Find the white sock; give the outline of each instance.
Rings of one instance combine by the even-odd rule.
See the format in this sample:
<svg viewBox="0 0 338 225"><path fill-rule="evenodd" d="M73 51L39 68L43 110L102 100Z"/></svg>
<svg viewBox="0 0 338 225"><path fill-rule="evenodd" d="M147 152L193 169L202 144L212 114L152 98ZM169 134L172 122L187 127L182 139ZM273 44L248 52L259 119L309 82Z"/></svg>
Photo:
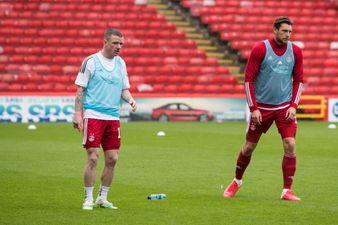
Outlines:
<svg viewBox="0 0 338 225"><path fill-rule="evenodd" d="M242 178L241 180L234 178L234 181L238 184L236 185L241 186L242 184Z"/></svg>
<svg viewBox="0 0 338 225"><path fill-rule="evenodd" d="M98 198L105 200L107 200L107 196L109 189L109 187L104 186L100 185L100 190L98 196Z"/></svg>
<svg viewBox="0 0 338 225"><path fill-rule="evenodd" d="M83 188L85 189L85 201L93 201L93 191L94 187L87 187Z"/></svg>
<svg viewBox="0 0 338 225"><path fill-rule="evenodd" d="M286 195L284 194L290 189L285 189L285 187L282 192L282 196Z"/></svg>

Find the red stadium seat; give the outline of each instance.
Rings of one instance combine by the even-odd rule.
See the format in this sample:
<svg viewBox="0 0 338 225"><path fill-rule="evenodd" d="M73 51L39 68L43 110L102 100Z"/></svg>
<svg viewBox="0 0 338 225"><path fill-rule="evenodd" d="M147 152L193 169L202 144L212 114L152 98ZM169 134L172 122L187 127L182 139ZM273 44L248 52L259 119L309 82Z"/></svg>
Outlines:
<svg viewBox="0 0 338 225"><path fill-rule="evenodd" d="M166 92L165 89L166 86L163 84L154 84L153 87L153 92L156 93L165 93Z"/></svg>
<svg viewBox="0 0 338 225"><path fill-rule="evenodd" d="M222 84L221 87L221 92L224 93L233 93L234 91L234 86L230 84Z"/></svg>
<svg viewBox="0 0 338 225"><path fill-rule="evenodd" d="M206 91L206 85L202 84L196 84L195 86L194 84L193 91L196 93L205 93Z"/></svg>
<svg viewBox="0 0 338 225"><path fill-rule="evenodd" d="M168 85L164 88L164 91L167 93L175 93L179 92L178 86L173 84L170 84Z"/></svg>
<svg viewBox="0 0 338 225"><path fill-rule="evenodd" d="M59 77L59 82L66 84L72 83L71 76L67 75L62 75L60 76Z"/></svg>
<svg viewBox="0 0 338 225"><path fill-rule="evenodd" d="M13 84L9 84L8 89L8 91L18 92L22 90L23 89L22 84L14 83Z"/></svg>
<svg viewBox="0 0 338 225"><path fill-rule="evenodd" d="M142 76L136 75L132 75L134 76L130 76L129 79L130 84L134 85L137 84L144 83L144 77Z"/></svg>
<svg viewBox="0 0 338 225"><path fill-rule="evenodd" d="M183 85L179 86L179 91L183 93L192 93L193 87L193 85L191 84L181 84Z"/></svg>
<svg viewBox="0 0 338 225"><path fill-rule="evenodd" d="M30 77L30 82L32 82L39 83L43 81L43 76L41 75L36 74L32 74L28 77Z"/></svg>
<svg viewBox="0 0 338 225"><path fill-rule="evenodd" d="M68 85L67 90L70 92L76 92L77 90L77 86L75 85Z"/></svg>
<svg viewBox="0 0 338 225"><path fill-rule="evenodd" d="M332 85L334 80L332 77L321 77L320 79L320 83L318 84L323 85Z"/></svg>
<svg viewBox="0 0 338 225"><path fill-rule="evenodd" d="M184 76L182 77L183 81L182 82L189 84L196 84L198 82L198 78L197 76L187 75L189 76Z"/></svg>
<svg viewBox="0 0 338 225"><path fill-rule="evenodd" d="M16 82L21 83L27 83L30 79L29 75L25 74L21 74L23 75L18 75L16 78Z"/></svg>
<svg viewBox="0 0 338 225"><path fill-rule="evenodd" d="M212 79L213 76L209 75L199 75L197 79L199 83L204 84L206 84L211 83Z"/></svg>
<svg viewBox="0 0 338 225"><path fill-rule="evenodd" d="M58 83L60 84L55 84L53 88L53 91L60 92L64 92L68 91L68 86L64 84L62 84Z"/></svg>
<svg viewBox="0 0 338 225"><path fill-rule="evenodd" d="M221 86L217 84L210 84L206 86L206 92L209 93L218 93L222 92Z"/></svg>
<svg viewBox="0 0 338 225"><path fill-rule="evenodd" d="M234 93L235 92L237 94L245 94L245 89L244 85L240 85L239 84L235 85Z"/></svg>
<svg viewBox="0 0 338 225"><path fill-rule="evenodd" d="M181 83L183 79L182 80L182 76L176 75L172 75L174 76L169 76L168 78L168 82L172 84L177 84Z"/></svg>
<svg viewBox="0 0 338 225"><path fill-rule="evenodd" d="M169 76L165 76L161 75L163 76L156 76L155 79L155 83L160 83L164 84L168 82L171 82L171 78Z"/></svg>
<svg viewBox="0 0 338 225"><path fill-rule="evenodd" d="M49 91L53 90L53 85L50 83L42 83L44 84L40 84L38 87L38 90L40 91L47 92L51 92Z"/></svg>
<svg viewBox="0 0 338 225"><path fill-rule="evenodd" d="M23 90L25 91L29 91L34 92L38 91L38 84L34 83L28 83L23 85Z"/></svg>
<svg viewBox="0 0 338 225"><path fill-rule="evenodd" d="M0 86L0 91L3 92L10 90L9 89L9 84L7 83L2 83L1 81Z"/></svg>
<svg viewBox="0 0 338 225"><path fill-rule="evenodd" d="M6 83L11 83L15 82L17 75L15 74L3 74L2 77L1 82Z"/></svg>

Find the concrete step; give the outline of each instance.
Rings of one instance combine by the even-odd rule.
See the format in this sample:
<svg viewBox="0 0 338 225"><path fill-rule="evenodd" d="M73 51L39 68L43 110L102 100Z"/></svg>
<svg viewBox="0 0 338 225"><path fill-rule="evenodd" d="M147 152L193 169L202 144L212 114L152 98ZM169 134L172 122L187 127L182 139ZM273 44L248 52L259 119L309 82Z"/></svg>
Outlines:
<svg viewBox="0 0 338 225"><path fill-rule="evenodd" d="M238 74L240 69L240 67L238 66L228 66L229 69L231 74Z"/></svg>
<svg viewBox="0 0 338 225"><path fill-rule="evenodd" d="M183 21L182 17L181 17L177 15L165 15L166 20L172 22L179 21Z"/></svg>
<svg viewBox="0 0 338 225"><path fill-rule="evenodd" d="M216 51L218 49L216 47L208 45L199 45L196 47L200 50L212 51ZM207 52L207 56L209 53L211 54L212 53L216 53L218 52Z"/></svg>
<svg viewBox="0 0 338 225"><path fill-rule="evenodd" d="M151 3L153 4L148 4L154 7L158 10L167 10L168 9L168 5L155 3Z"/></svg>
<svg viewBox="0 0 338 225"><path fill-rule="evenodd" d="M183 27L177 26L177 30L187 32L187 33L192 32L190 33L194 32L198 32L197 31L195 27Z"/></svg>
<svg viewBox="0 0 338 225"><path fill-rule="evenodd" d="M224 54L220 52L206 52L206 55L209 57L223 58L224 56Z"/></svg>
<svg viewBox="0 0 338 225"><path fill-rule="evenodd" d="M162 0L147 0L147 4L149 5L158 4L164 4L160 1Z"/></svg>
<svg viewBox="0 0 338 225"><path fill-rule="evenodd" d="M176 11L168 9L160 9L159 11L158 9L158 13L164 15L176 15Z"/></svg>
<svg viewBox="0 0 338 225"><path fill-rule="evenodd" d="M190 26L190 23L185 21L173 21L173 23L177 24L175 25L181 27L185 27Z"/></svg>
<svg viewBox="0 0 338 225"><path fill-rule="evenodd" d="M243 76L246 76L242 73L239 73L232 75L235 76L238 78L240 84L244 84L244 81L245 77Z"/></svg>
<svg viewBox="0 0 338 225"><path fill-rule="evenodd" d="M188 22L180 15L178 15L176 11L171 9L168 5L160 0L147 0L148 4L156 8L158 13L159 14L165 16L166 20L175 24L178 30L186 33L187 38L195 41L199 50L205 50L207 57L216 58L221 66L227 66L229 69L231 74L239 77L240 81L244 80L244 74L240 74L240 67L236 65L232 59L224 59L225 56L223 52L213 45L212 41L208 39L205 39L204 34L198 30L195 26Z"/></svg>
<svg viewBox="0 0 338 225"><path fill-rule="evenodd" d="M195 39L195 41L197 44L198 45L212 45L211 41L208 39Z"/></svg>
<svg viewBox="0 0 338 225"><path fill-rule="evenodd" d="M229 59L218 59L218 62L223 65L232 65L233 64L233 60Z"/></svg>
<svg viewBox="0 0 338 225"><path fill-rule="evenodd" d="M194 39L196 41L200 39L203 39L204 37L204 35L200 33L186 33L187 38Z"/></svg>

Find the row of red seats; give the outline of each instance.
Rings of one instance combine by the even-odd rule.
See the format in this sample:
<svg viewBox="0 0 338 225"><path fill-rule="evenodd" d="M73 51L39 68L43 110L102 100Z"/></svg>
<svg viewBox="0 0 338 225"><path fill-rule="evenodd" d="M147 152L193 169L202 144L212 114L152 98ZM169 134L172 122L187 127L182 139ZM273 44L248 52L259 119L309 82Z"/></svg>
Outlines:
<svg viewBox="0 0 338 225"><path fill-rule="evenodd" d="M292 36L292 40L299 41L301 41L305 43L309 41L312 42L313 40L317 40L321 42L328 42L328 44L331 42L337 41L338 39L338 33L333 34L331 33L296 33L296 34ZM272 35L271 34L269 35L264 37L264 39L261 35L262 39L255 38L256 40L241 39L233 40L230 39L230 40L231 41L246 42L256 42L267 38ZM225 41L229 40L229 39L223 39L227 37L221 35L222 40ZM250 46L246 46L245 48L250 47L252 46L250 44Z"/></svg>
<svg viewBox="0 0 338 225"><path fill-rule="evenodd" d="M162 75L158 74L154 75L146 75L133 75L128 78L132 84L155 84L159 83L166 84L179 84L183 83L194 84L202 83L203 84L222 84L222 83L234 85L238 83L237 78L232 76L222 74L222 75L207 74L205 75L183 75L185 76L177 75ZM44 75L35 74L32 72L26 72L28 73L17 75L19 74L0 74L0 79L1 83L13 84L14 83L23 83L21 84L29 83L34 83L38 84L43 83L52 83L71 84L75 81L77 73L66 75L59 75L61 74L54 75L50 74Z"/></svg>
<svg viewBox="0 0 338 225"><path fill-rule="evenodd" d="M235 31L226 31L219 34L222 36L220 36L222 40L236 41L240 40L254 42L252 43L257 43L257 42L265 39L272 36L271 31L267 32L253 33L243 33ZM297 40L303 40L301 41L296 41L296 45L298 43L300 47L306 50L327 50L331 49L331 42L325 41L317 41L317 37L315 42L312 40L304 42L302 35L302 34L295 30L293 36L292 34L292 39ZM313 38L313 36L309 35L308 36Z"/></svg>
<svg viewBox="0 0 338 225"><path fill-rule="evenodd" d="M288 15L293 18L302 17L317 17L321 16L326 17L336 17L338 12L333 8L329 9L317 8L313 9L305 8L289 8L291 7L284 8L280 7L276 8L264 8L264 15L262 15L262 7L220 7L216 6L216 7L209 6L200 8L199 12L199 16L203 16L212 14L213 15L217 15L221 16L226 15L232 15L240 19L240 16L236 15L244 15L260 17L279 15Z"/></svg>
<svg viewBox="0 0 338 225"><path fill-rule="evenodd" d="M164 75L168 76L177 75L182 77L191 75L195 76L199 76L208 75L215 76L220 75L224 76L230 74L229 68L225 67L215 66L210 65L202 67L201 66L169 65L151 66L145 65L140 66L128 66L128 73L132 76L136 75L143 76L151 75L155 76ZM70 65L62 66L55 64L51 66L47 64L14 64L12 63L7 65L5 64L0 64L0 75L4 75L9 76L8 81L17 81L11 76L21 75L30 77L34 75L28 75L31 74L38 74L33 76L38 76L41 78L34 78L34 80L38 81L42 80L41 75L77 75L80 66L74 66Z"/></svg>
<svg viewBox="0 0 338 225"><path fill-rule="evenodd" d="M274 13L273 15L267 16L259 16L261 17L254 16L250 16L246 15L246 16L224 14L220 15L210 14L210 13L202 17L201 21L205 24L216 23L235 23L239 25L250 24L261 24L271 25L271 17L274 17L280 14ZM308 16L310 17L301 16L303 17L293 17L293 21L297 24L302 25L307 25L309 20L311 20L311 22L314 26L318 25L327 24L332 24L332 26L337 23L338 19L337 16L327 17L315 17L315 18Z"/></svg>
<svg viewBox="0 0 338 225"><path fill-rule="evenodd" d="M24 91L31 92L75 92L77 88L75 84L74 85L68 84L62 84L42 83L43 84L29 83L24 84L16 83L11 84L5 83L0 83L0 92L20 92Z"/></svg>
<svg viewBox="0 0 338 225"><path fill-rule="evenodd" d="M336 76L305 76L305 83L309 84L311 86L315 86L319 84L321 86L338 86L338 77Z"/></svg>
<svg viewBox="0 0 338 225"><path fill-rule="evenodd" d="M230 73L229 68L227 67L215 66L210 65L201 67L202 66L188 66L182 65L172 66L168 65L170 66L136 66L128 67L128 70L129 74L134 75L178 75L183 77L184 76L192 75L196 76L203 75L229 75Z"/></svg>
<svg viewBox="0 0 338 225"><path fill-rule="evenodd" d="M115 4L135 4L135 0L79 0L75 1L79 4L90 3L98 4L102 3L106 3L114 5ZM70 4L74 3L74 0L57 0L58 3ZM39 3L41 4L41 0L26 0L24 4ZM44 3L53 3L53 4L57 1L55 0L43 0ZM4 4L8 3L9 5L13 4L11 0L7 0L7 2L5 1L2 3Z"/></svg>
<svg viewBox="0 0 338 225"><path fill-rule="evenodd" d="M328 47L324 49L325 48L314 48L310 50L305 48L303 51L303 58L305 59L310 58L308 59L323 58L331 58L337 57L337 54L338 50L330 50L329 43L330 42L326 42ZM254 46L259 41L249 41L244 40L240 41L231 41L230 46L234 49L244 50L245 49L252 49ZM337 37L338 39L338 34ZM322 51L317 51L320 50Z"/></svg>
<svg viewBox="0 0 338 225"><path fill-rule="evenodd" d="M320 68L318 69L328 68L332 68L336 67L337 69L338 65L337 60L334 58L329 58L322 60L324 59L318 58L320 59L316 58L315 59L311 58L313 59L303 59L303 63L305 70L305 75L311 68L315 69ZM318 74L319 77L322 74Z"/></svg>
<svg viewBox="0 0 338 225"><path fill-rule="evenodd" d="M43 75L36 74L33 72L26 72L28 73L17 75L19 74L0 74L0 81L3 83L11 84L16 83L34 83L38 84L43 83L63 83L65 84L74 83L76 75L77 75L75 72L73 76L67 75L63 75L57 74L59 75L53 75L49 74ZM29 74L32 73L34 74Z"/></svg>
<svg viewBox="0 0 338 225"><path fill-rule="evenodd" d="M130 83L133 84L188 84L223 84L234 85L238 84L238 80L237 77L226 75L201 75L197 76L189 75L182 76L178 75L160 75L154 76L148 75L144 76L134 75L129 77Z"/></svg>
<svg viewBox="0 0 338 225"><path fill-rule="evenodd" d="M309 86L304 89L303 94L304 95L338 95L338 86L323 86L316 85L312 86Z"/></svg>
<svg viewBox="0 0 338 225"><path fill-rule="evenodd" d="M11 29L4 29L0 30L0 35L11 36L17 35L28 34L33 37L44 36L58 37L67 36L83 36L98 37L102 36L103 27L111 27L122 28L127 32L137 35L138 34L144 37L148 37L152 38L156 37L167 38L175 37L177 33L179 36L184 38L185 36L180 32L176 32L176 28L174 24L165 22L154 22L150 23L146 22L132 22L130 23L118 22L108 22L110 23L103 22L102 27L99 21L96 26L95 22L90 26L84 26L84 30L71 30L72 27L66 26L63 28L57 28L52 26L52 25L47 28L31 28L27 31L23 31L23 29L19 27L5 27ZM147 29L155 30L149 34L144 31ZM157 29L165 29L161 32L158 32ZM73 28L78 27L74 25ZM80 24L84 22L79 22Z"/></svg>
<svg viewBox="0 0 338 225"><path fill-rule="evenodd" d="M233 32L239 32L243 33L243 35L248 32L252 31L252 24L238 24L218 23L211 23L213 24L209 24L209 26L212 32L228 33ZM330 33L338 32L338 27L333 24L323 24L320 26L309 27L308 25L298 25L293 27L293 31L295 34L300 33L308 33L310 30L310 33ZM267 34L267 33L271 34L271 24L274 18L272 16L270 19L270 25L264 24L255 24L255 30L256 30L255 34L260 35Z"/></svg>
<svg viewBox="0 0 338 225"><path fill-rule="evenodd" d="M174 94L183 93L190 93L188 94L197 93L201 93L230 94L244 94L244 86L242 85L217 84L207 84L209 85L201 84L188 84L176 85L172 84L168 85L162 84L155 84L150 86L146 86L140 85L135 87L134 85L131 89L133 93L137 92L144 93L170 93Z"/></svg>
<svg viewBox="0 0 338 225"><path fill-rule="evenodd" d="M124 21L120 20L108 21L80 21L73 20L70 22L49 20L42 23L33 21L25 26L23 20L21 24L10 25L8 23L1 27L15 30L8 31L4 30L0 32L3 35L28 34L31 35L54 35L58 36L63 35L79 35L90 36L88 35L97 36L102 35L102 29L106 29L108 27L114 27L119 28L128 32L134 33L141 32L141 36L147 27L151 33L155 30L161 28L163 32L175 32L177 27L173 24L168 22L155 21L157 22L137 21ZM76 28L80 26L84 28L80 30ZM24 30L28 28L28 31ZM85 31L87 33L82 33Z"/></svg>
<svg viewBox="0 0 338 225"><path fill-rule="evenodd" d="M337 77L338 73L338 67L331 66L323 67L325 66L319 67L310 67L306 66L305 69L305 77Z"/></svg>
<svg viewBox="0 0 338 225"><path fill-rule="evenodd" d="M165 62L172 63L176 63L180 60L175 57L195 58L197 57L202 58L206 58L206 54L205 50L193 49L179 49L175 48L167 49L137 48L128 47L123 49L120 55L124 58L127 57L129 61L133 61L135 57L142 55L151 55L154 57L162 57ZM83 56L84 55L88 55L97 51L98 51L98 48L89 48L75 47L71 48L65 47L38 47L30 47L22 46L18 47L6 46L2 48L2 54L17 54L33 56L41 56L41 54L54 55L55 53L60 54L72 54L72 56L77 55ZM134 58L128 58L132 56Z"/></svg>
<svg viewBox="0 0 338 225"><path fill-rule="evenodd" d="M45 16L42 18L48 18L47 14L51 12L60 12L64 11L79 12L79 11L86 12L90 11L97 12L112 12L139 13L141 12L146 13L156 13L156 7L142 5L142 6L131 4L121 4L117 5L111 4L95 4L91 3L85 4L87 3L78 4L80 3L74 4L59 4L54 2L53 4L25 4L23 5L19 3L12 5L8 5L2 4L1 8L13 11L12 16L16 16L23 12L25 13L20 16L25 17L35 15L40 18L40 15ZM56 14L51 13L52 16Z"/></svg>
<svg viewBox="0 0 338 225"><path fill-rule="evenodd" d="M313 40L324 41L333 41L337 40L336 32L338 32L338 27L331 24L332 25L323 25L314 30L316 28L300 25L299 27L294 25L294 33L291 37L296 40L308 41L313 42ZM210 24L210 29L214 32L220 32L222 40L227 40L235 37L235 33L237 33L237 40L242 38L245 39L251 39L252 35L253 35L252 30L252 24L230 24L226 22L220 22L214 23L211 21L205 24ZM266 37L271 34L272 29L270 25L264 24L255 25L256 35L258 36L253 37L255 41ZM273 18L270 18L270 22L272 23Z"/></svg>
<svg viewBox="0 0 338 225"><path fill-rule="evenodd" d="M266 9L270 8L275 10L279 8L289 9L294 8L301 9L306 8L310 10L320 8L329 9L335 6L335 2L325 1L320 1L322 0L317 1L289 0L285 1L265 0L242 1L240 0L226 0L228 1L220 0L215 0L216 6L220 8L236 7L237 8L253 8L253 7ZM182 0L181 2L182 6L187 7L185 8L199 9L203 7L203 1Z"/></svg>
<svg viewBox="0 0 338 225"><path fill-rule="evenodd" d="M215 84L211 84L207 85L203 84L183 84L179 85L169 84L170 85L162 84L155 84L146 88L141 85L132 87L131 90L133 93L137 92L160 93L171 93L175 94L180 93L213 93L236 94L244 94L244 87L241 85L237 85L221 84L223 85ZM31 83L23 84L12 84L0 83L0 92L19 92L23 91L36 92L75 92L77 89L76 85L72 84L50 84L52 83L40 84Z"/></svg>
<svg viewBox="0 0 338 225"><path fill-rule="evenodd" d="M146 67L150 65L155 66L175 65L186 66L206 67L209 66L219 66L217 59L213 58L193 57L190 58L186 57L170 57L166 58L162 57L141 57L137 58L135 57L125 57L125 61L131 66L144 66ZM38 65L42 64L46 66L50 64L69 65L80 65L84 57L78 56L69 56L59 55L52 57L52 55L42 55L44 56L30 55L25 56L23 55L13 55L9 57L5 56L0 57L0 61L6 62L10 62L12 64L19 66L23 64L33 64Z"/></svg>
<svg viewBox="0 0 338 225"><path fill-rule="evenodd" d="M36 38L30 37L25 37L21 38L17 37L0 37L0 45L5 46L3 47L11 46L13 47L19 44L22 46L38 46L45 47L46 45L51 46L59 46L60 48L65 47L83 46L87 48L95 47L97 49L101 45L101 41L98 37L84 38L79 37L75 40L75 36L73 37L58 38L40 37ZM157 49L160 48L164 49L168 48L185 49L198 49L195 40L183 39L173 39L159 38L158 34L157 38L153 37L152 38L142 39L146 37L138 36L134 36L126 36L125 47L141 47Z"/></svg>
<svg viewBox="0 0 338 225"><path fill-rule="evenodd" d="M128 23L133 22L135 23L140 22L152 22L156 21L158 22L162 22L166 21L164 15L152 14L133 14L117 13L112 15L111 13L80 13L64 12L54 18L48 17L48 20L44 20L33 16L32 18L17 18L5 16L3 20L0 21L0 24L5 27L12 27L14 26L27 28L27 26L40 28L45 26L66 27L76 27L81 26L90 27L94 27L96 21L100 22L97 25L100 27L109 25L109 21L120 21L127 24L127 26L133 26ZM82 20L85 16L88 20Z"/></svg>

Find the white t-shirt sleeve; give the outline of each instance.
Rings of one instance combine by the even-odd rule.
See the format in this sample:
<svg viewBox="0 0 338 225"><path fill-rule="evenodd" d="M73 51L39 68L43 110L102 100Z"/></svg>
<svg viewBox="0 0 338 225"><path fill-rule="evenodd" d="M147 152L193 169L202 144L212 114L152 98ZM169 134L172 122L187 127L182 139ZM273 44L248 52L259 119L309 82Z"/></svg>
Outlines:
<svg viewBox="0 0 338 225"><path fill-rule="evenodd" d="M83 60L80 70L75 81L75 84L79 86L84 87L86 88L89 80L94 71L94 58L91 56Z"/></svg>
<svg viewBox="0 0 338 225"><path fill-rule="evenodd" d="M128 75L125 61L122 59L121 58L122 66L122 79L123 85L122 89L124 90L125 89L129 89L130 87L130 85Z"/></svg>

